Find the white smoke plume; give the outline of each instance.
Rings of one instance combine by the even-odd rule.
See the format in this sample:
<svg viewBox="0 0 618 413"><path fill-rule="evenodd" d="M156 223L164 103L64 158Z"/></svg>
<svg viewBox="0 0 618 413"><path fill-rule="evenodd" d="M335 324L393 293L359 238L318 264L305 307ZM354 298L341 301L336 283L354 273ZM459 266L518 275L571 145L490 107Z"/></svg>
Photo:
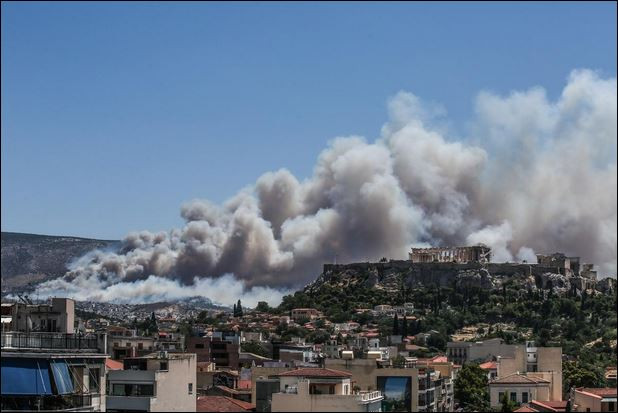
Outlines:
<svg viewBox="0 0 618 413"><path fill-rule="evenodd" d="M425 104L410 93L400 92L389 101L389 119L374 143L358 136L334 138L319 156L312 177L300 181L285 168L262 175L254 185L244 189L221 206L197 199L182 206L181 213L186 222L184 228L156 234L145 232L128 234L119 253L97 251L78 260L64 278L42 284L38 291L42 296L63 293L82 299L142 301L201 294L228 304L240 297L250 303L263 299L276 305L285 290L301 286L317 277L324 262L370 260L388 257L404 260L411 245L459 245L483 242L493 247L495 261L534 260L534 252L561 251L598 264L602 274L616 274L616 169L617 107L616 78L603 78L588 69L572 72L560 97L551 103L541 87L502 96L482 91L476 99L476 116L469 139L452 140L439 124L445 110Z"/></svg>

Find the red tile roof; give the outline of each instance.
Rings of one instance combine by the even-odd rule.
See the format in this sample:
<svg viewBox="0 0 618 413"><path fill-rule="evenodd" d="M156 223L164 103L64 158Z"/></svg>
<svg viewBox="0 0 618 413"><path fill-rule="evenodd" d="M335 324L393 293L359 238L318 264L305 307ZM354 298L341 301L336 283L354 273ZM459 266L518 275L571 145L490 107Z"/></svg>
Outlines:
<svg viewBox="0 0 618 413"><path fill-rule="evenodd" d="M617 397L617 389L615 388L578 388L575 390L582 392L590 393L591 394L602 397Z"/></svg>
<svg viewBox="0 0 618 413"><path fill-rule="evenodd" d="M123 362L107 358L105 362L106 369L111 370L123 370L124 366Z"/></svg>
<svg viewBox="0 0 618 413"><path fill-rule="evenodd" d="M339 377L337 378L346 377L351 377L353 374L346 372L332 369L324 368L300 368L298 369L289 371L278 374L278 376L297 377Z"/></svg>
<svg viewBox="0 0 618 413"><path fill-rule="evenodd" d="M544 409L549 411L556 412L566 412L566 409L568 401L542 401L533 400L531 403L532 407L539 406Z"/></svg>
<svg viewBox="0 0 618 413"><path fill-rule="evenodd" d="M255 405L239 400L224 396L199 396L197 399L197 412L234 412L255 411Z"/></svg>
<svg viewBox="0 0 618 413"><path fill-rule="evenodd" d="M483 369L491 370L493 369L497 369L498 365L497 362L491 361L490 362L486 362L479 365L480 368Z"/></svg>

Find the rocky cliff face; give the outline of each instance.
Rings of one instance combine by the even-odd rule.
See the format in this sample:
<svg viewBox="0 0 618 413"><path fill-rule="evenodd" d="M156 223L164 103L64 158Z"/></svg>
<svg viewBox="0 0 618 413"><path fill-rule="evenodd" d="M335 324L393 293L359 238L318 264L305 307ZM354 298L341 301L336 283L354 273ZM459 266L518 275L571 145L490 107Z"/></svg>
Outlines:
<svg viewBox="0 0 618 413"><path fill-rule="evenodd" d="M484 265L477 263L458 264L454 263L415 263L408 261L391 261L375 263L325 264L323 273L315 281L304 289L310 291L327 282L344 288L348 285L360 283L367 287L397 291L402 284L406 287L433 286L452 287L460 289L468 287L477 287L487 289L500 289L505 281L512 280L521 283L522 289L553 289L556 294L569 292L573 288L577 291L594 288L604 291L615 287L615 283L595 280L578 276L563 275L558 268L546 267L534 264L502 263L491 263Z"/></svg>
<svg viewBox="0 0 618 413"><path fill-rule="evenodd" d="M24 290L28 288L28 284L34 284L64 275L67 270L67 265L73 260L95 249L106 248L115 248L120 245L120 241L90 239L73 237L55 236L2 232L1 237L1 268L2 288L3 292Z"/></svg>

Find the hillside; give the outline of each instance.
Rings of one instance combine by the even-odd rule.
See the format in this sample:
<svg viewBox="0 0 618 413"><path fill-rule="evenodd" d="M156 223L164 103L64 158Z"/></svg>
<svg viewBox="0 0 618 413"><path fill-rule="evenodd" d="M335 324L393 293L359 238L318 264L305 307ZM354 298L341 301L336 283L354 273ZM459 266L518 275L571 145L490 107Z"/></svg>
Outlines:
<svg viewBox="0 0 618 413"><path fill-rule="evenodd" d="M295 293L284 297L281 304L275 311L280 314L287 314L294 308L315 308L323 312L330 322L337 323L353 320L362 325L377 325L382 337L393 333L393 321L390 317L365 311L381 304L399 306L409 303L414 307L408 322L408 334L430 333L432 339L430 346L443 352L447 341L461 339L481 340L499 337L510 343L520 343L532 339L541 346L561 346L565 357L565 392L570 384L576 382L580 385L604 384L600 382L583 383L572 378L581 371L589 372L591 377L602 377L605 367L615 365L617 332L616 327L616 279L605 278L598 281L575 275L565 276L556 269L517 264L490 264L483 268L479 264L421 263L395 261L375 263L359 263L343 265L325 265L323 272L314 283Z"/></svg>
<svg viewBox="0 0 618 413"><path fill-rule="evenodd" d="M1 232L1 268L2 292L17 291L27 288L29 283L37 283L62 276L67 270L67 265L73 260L92 250L102 248L116 248L121 241L91 239L66 236L54 236L7 232Z"/></svg>

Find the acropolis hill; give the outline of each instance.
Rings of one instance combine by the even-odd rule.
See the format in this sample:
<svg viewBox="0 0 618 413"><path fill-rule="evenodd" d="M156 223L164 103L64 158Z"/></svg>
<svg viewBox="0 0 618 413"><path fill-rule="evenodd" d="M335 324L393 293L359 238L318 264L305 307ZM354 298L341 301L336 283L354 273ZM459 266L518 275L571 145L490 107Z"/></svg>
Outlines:
<svg viewBox="0 0 618 413"><path fill-rule="evenodd" d="M592 264L581 263L579 257L569 257L561 253L545 254L537 254L537 263L491 263L491 249L483 245L464 247L442 248L413 248L409 254L410 260L389 260L383 259L379 262L366 262L343 264L324 264L322 273L315 282L307 286L305 290L309 292L324 283L335 284L362 283L366 286L391 290L398 289L403 285L410 289L416 286L436 286L462 288L477 287L489 289L500 288L506 280L520 281L522 289L551 289L557 293L574 292L579 293L589 289L607 292L615 290L615 279L609 278L598 280Z"/></svg>

